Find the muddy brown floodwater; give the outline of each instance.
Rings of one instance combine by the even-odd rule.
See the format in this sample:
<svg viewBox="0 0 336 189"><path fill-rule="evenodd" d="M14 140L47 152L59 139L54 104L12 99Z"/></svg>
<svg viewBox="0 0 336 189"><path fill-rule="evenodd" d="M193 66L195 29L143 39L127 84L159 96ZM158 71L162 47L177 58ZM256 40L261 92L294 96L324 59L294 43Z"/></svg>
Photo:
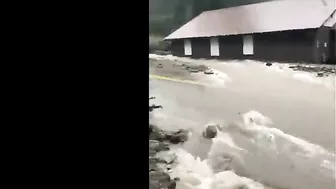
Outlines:
<svg viewBox="0 0 336 189"><path fill-rule="evenodd" d="M207 80L205 74L199 73L195 74L182 69L179 65L188 64L203 64L226 76L218 79L224 86L207 87L178 82L152 79L150 81L150 94L156 97L155 104L163 105L163 109L158 111L150 118L150 122L159 123L162 128L173 129L181 128L193 131L193 137L185 144L184 148L193 155L205 158L212 144L209 140L200 137L203 130L203 126L211 121L223 123L241 121L241 117L238 113L254 110L268 116L273 122L272 129L265 131L274 135L279 149L282 155L274 155L273 152L267 151L267 155L262 156L264 164L255 157L240 154L248 163L245 174L255 179L261 179L263 183L268 183L275 186L299 189L334 188L335 184L334 172L335 134L335 75L331 74L326 77L316 77L316 73L307 73L290 69L288 64L274 64L269 67L261 63L250 61L240 61L222 62L199 60L188 60L187 62L170 58L172 60L156 60L150 66L150 73L156 75L162 75L182 79L211 82L213 80ZM321 148L327 151L327 154L321 154L310 161L298 156L295 151L288 151L288 149L295 150L302 149L310 145L318 146L315 150ZM266 153L264 149L253 147L243 137L236 134L230 133L235 138L236 142L250 150ZM320 162L330 162L328 170L319 170ZM254 166L262 166L267 163L270 170L265 166L262 171ZM164 66L160 69L154 65L160 63ZM292 164L286 167L288 162Z"/></svg>

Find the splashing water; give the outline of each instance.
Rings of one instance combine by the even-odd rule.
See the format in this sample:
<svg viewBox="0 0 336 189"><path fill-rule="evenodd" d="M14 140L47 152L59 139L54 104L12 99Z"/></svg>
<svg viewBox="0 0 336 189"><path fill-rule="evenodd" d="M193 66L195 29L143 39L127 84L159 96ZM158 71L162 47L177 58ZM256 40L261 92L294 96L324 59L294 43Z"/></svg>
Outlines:
<svg viewBox="0 0 336 189"><path fill-rule="evenodd" d="M167 60L178 61L188 63L207 65L213 69L213 71L217 64L222 64L229 67L254 69L252 68L262 68L269 72L276 72L280 73L287 74L295 80L305 83L316 85L323 85L328 88L334 90L335 86L335 75L331 75L327 77L326 76L322 77L316 77L316 73L307 73L303 71L293 71L292 69L288 68L289 66L298 63L292 62L294 63L288 64L275 62L271 63L274 64L270 67L265 66L263 62L252 60L235 60L227 61L215 60L211 60L197 59L197 60L186 57L178 57L170 55L163 55L149 54L149 58L157 60ZM231 78L227 77L224 72L220 78L220 79L216 78L214 83L219 84L224 82L231 82ZM326 66L324 65L314 65L308 64L310 65L300 63L300 65L307 66ZM220 73L219 71L216 72Z"/></svg>
<svg viewBox="0 0 336 189"><path fill-rule="evenodd" d="M182 149L175 149L171 150L178 156L178 163L171 173L173 177L178 177L182 180L177 184L177 189L232 189L245 188L254 189L271 188L264 185L268 184L274 188L303 189L315 189L319 188L328 189L333 189L335 186L335 154L329 152L319 146L287 134L278 129L270 127L273 121L256 111L251 111L242 115L244 123L238 123L222 126L216 137L212 139L212 144L206 160L202 160L198 157L194 157L189 153Z"/></svg>
<svg viewBox="0 0 336 189"><path fill-rule="evenodd" d="M207 160L201 161L199 157L195 158L189 153L182 149L178 149L174 152L178 155L178 160L179 164L172 170L171 176L178 177L182 180L177 184L177 189L238 189L242 188L260 189L264 189L263 185L252 180L248 178L242 177L239 176L232 171L223 171L215 173L208 164Z"/></svg>

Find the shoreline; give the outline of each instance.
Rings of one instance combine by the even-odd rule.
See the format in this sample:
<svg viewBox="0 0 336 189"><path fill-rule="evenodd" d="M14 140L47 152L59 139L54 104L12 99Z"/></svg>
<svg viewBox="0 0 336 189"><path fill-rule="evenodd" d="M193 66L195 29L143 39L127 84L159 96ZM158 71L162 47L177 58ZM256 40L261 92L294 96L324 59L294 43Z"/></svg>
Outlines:
<svg viewBox="0 0 336 189"><path fill-rule="evenodd" d="M284 67L288 68L294 71L301 71L307 73L317 73L316 77L326 77L330 75L336 75L336 64L327 64L305 63L306 62L299 63L277 62L268 61L252 60L247 59L245 60L230 60L208 59L194 59L186 57L177 57L170 54L165 54L160 53L156 54L149 54L149 57L150 61L161 61L163 60L175 62L177 61L182 62L184 62L188 69L188 66L194 69L195 65L208 67L207 63L205 63L205 61L209 61L212 63L218 63L222 64L222 63L226 64L237 63L244 65L245 64L250 64L251 61L256 64L264 65L270 67L277 65L281 69ZM199 71L205 71L203 70L205 69L200 67Z"/></svg>
<svg viewBox="0 0 336 189"><path fill-rule="evenodd" d="M160 152L169 152L171 145L182 143L188 140L188 131L181 129L174 131L169 131L163 130L156 126L149 123L149 189L176 189L176 183L181 179L177 178L172 178L169 173L172 165L178 157L174 154L170 156L160 157ZM153 104L149 106L149 114L156 109L162 108L162 106ZM149 97L150 100L156 97Z"/></svg>

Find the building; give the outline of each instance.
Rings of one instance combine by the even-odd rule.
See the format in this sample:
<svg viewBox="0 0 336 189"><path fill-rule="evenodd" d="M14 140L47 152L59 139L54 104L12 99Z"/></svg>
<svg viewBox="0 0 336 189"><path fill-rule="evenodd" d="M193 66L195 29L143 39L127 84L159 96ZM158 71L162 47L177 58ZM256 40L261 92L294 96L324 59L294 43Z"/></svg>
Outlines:
<svg viewBox="0 0 336 189"><path fill-rule="evenodd" d="M331 38L330 40L332 45L331 48L331 62L334 63L336 62L336 24L334 24L332 28L331 34Z"/></svg>
<svg viewBox="0 0 336 189"><path fill-rule="evenodd" d="M335 49L335 24L336 20L335 7L335 0L278 0L267 2L247 5L203 12L164 39L171 41L171 50L173 55L178 56L197 58L240 59L254 59L268 61L293 62L309 62L322 63L336 60Z"/></svg>

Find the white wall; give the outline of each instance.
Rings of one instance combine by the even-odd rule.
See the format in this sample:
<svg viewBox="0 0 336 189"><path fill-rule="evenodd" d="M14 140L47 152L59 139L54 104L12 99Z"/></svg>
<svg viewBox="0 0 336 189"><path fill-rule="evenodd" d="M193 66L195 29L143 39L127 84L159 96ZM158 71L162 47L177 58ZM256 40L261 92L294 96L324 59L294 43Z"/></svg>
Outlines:
<svg viewBox="0 0 336 189"><path fill-rule="evenodd" d="M192 55L192 48L190 39L185 39L184 42L184 54L187 55Z"/></svg>
<svg viewBox="0 0 336 189"><path fill-rule="evenodd" d="M251 35L245 35L247 36L243 36L243 54L246 55L253 55L254 53L253 38L253 36Z"/></svg>
<svg viewBox="0 0 336 189"><path fill-rule="evenodd" d="M210 50L211 56L219 56L219 45L218 38L214 37L212 38L210 38L210 48L211 48Z"/></svg>

